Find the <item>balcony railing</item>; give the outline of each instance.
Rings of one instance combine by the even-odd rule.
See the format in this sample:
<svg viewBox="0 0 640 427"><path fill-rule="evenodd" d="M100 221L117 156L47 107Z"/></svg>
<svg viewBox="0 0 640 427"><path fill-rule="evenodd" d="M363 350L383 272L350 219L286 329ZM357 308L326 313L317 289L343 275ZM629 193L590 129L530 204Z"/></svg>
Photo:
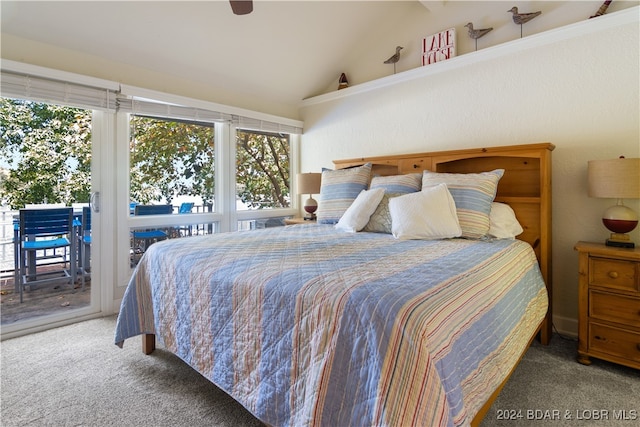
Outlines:
<svg viewBox="0 0 640 427"><path fill-rule="evenodd" d="M14 231L14 219L20 212L12 210L5 206L0 208L0 279L12 278L14 274L14 249L13 245ZM281 217L245 220L238 221L238 230L252 230L276 226L284 225L284 220L287 216ZM171 233L170 238L183 237L190 235L196 235L211 234L216 232L216 228L215 224L209 223L203 224L193 224L183 227L179 233ZM206 206L194 206L194 212L206 212L208 207ZM45 262L49 263L61 262L64 254L60 251L60 260L50 259ZM177 213L178 207L173 209ZM180 227L174 227L177 231ZM134 253L133 247L130 252Z"/></svg>
<svg viewBox="0 0 640 427"><path fill-rule="evenodd" d="M7 207L0 207L0 278L4 278L8 276L13 276L14 270L14 250L13 246L14 230L13 221L18 212L11 210Z"/></svg>

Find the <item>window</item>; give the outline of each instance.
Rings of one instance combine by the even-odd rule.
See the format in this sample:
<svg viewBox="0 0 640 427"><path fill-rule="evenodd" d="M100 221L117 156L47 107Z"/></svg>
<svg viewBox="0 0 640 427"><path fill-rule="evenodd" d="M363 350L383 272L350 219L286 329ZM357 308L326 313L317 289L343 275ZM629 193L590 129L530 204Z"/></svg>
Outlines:
<svg viewBox="0 0 640 427"><path fill-rule="evenodd" d="M166 204L175 206L176 213L188 213L213 212L215 208L215 131L214 124L201 124L138 116L131 116L130 168L130 199L132 210L136 204Z"/></svg>
<svg viewBox="0 0 640 427"><path fill-rule="evenodd" d="M17 297L15 280L18 263L18 247L15 238L18 232L14 227L19 216L18 210L26 207L41 208L46 205L73 206L78 225L82 225L82 208L89 205L91 186L92 133L93 111L52 102L42 102L18 98L0 97L0 218L0 278L2 294L2 327L19 328L22 320L46 324L50 322L51 316L68 316L71 307L77 315L78 310L91 311L91 299L100 280L89 281L85 292L75 292L73 284L44 287L36 292L30 292L36 286L25 284L24 300ZM38 274L61 270L69 265L70 259L69 246L41 249L25 263ZM79 251L84 257L91 252Z"/></svg>
<svg viewBox="0 0 640 427"><path fill-rule="evenodd" d="M174 218L154 218L152 229L148 219L136 218L131 225L132 236L130 250L132 265L154 240L141 240L134 237L152 231L161 235L160 239L182 237L234 230L247 230L284 225L283 219L295 213L291 207L291 135L284 133L239 129L222 122L202 123L190 120L131 114L130 119L130 196L130 214L134 217L142 216L143 205L166 205L168 209L162 212L151 209L151 215L172 215ZM235 157L235 170L217 171L217 164L224 165L229 162L216 162L216 152L228 154L230 158ZM211 214L206 216L174 216L180 213ZM216 177L231 185L216 187ZM234 221L227 221L240 213L241 217ZM217 142L218 135L228 135Z"/></svg>
<svg viewBox="0 0 640 427"><path fill-rule="evenodd" d="M78 108L16 99L0 98L0 130L3 142L0 146L0 206L8 205L16 211L28 204L55 203L62 203L68 206L77 203L88 203L91 185L91 131L92 111Z"/></svg>
<svg viewBox="0 0 640 427"><path fill-rule="evenodd" d="M117 99L119 112L128 114L130 147L129 146L130 206L133 213L138 204L172 204L174 215L184 203L193 203L192 216L162 215L142 219L131 215L129 225L132 230L146 226L205 225L209 233L251 229L283 224L283 218L296 214L291 197L291 171L295 170L295 147L299 144L300 122L270 116L252 113L248 116L235 115L243 110L235 109L232 115L219 105L125 87Z"/></svg>
<svg viewBox="0 0 640 427"><path fill-rule="evenodd" d="M281 134L243 130L239 129L236 134L236 186L238 202L238 209L243 210L285 208L291 207L290 188L290 155L291 149L290 138L288 134Z"/></svg>

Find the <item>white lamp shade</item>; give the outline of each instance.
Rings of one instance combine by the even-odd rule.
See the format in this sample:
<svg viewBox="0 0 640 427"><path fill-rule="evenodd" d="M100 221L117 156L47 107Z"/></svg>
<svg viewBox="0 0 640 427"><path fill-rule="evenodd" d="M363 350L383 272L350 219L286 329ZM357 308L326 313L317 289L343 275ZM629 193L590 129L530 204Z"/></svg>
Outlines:
<svg viewBox="0 0 640 427"><path fill-rule="evenodd" d="M590 197L607 198L617 199L617 204L607 209L602 216L602 221L606 228L612 232L611 237L606 240L606 245L615 247L634 248L635 244L630 239L627 233L635 229L638 223L637 214L631 209L625 206L622 199L640 198L640 158L621 158L610 160L596 160L588 162L588 192Z"/></svg>
<svg viewBox="0 0 640 427"><path fill-rule="evenodd" d="M588 193L590 197L622 199L629 199L640 198L640 158L619 158L608 160L594 160L588 162Z"/></svg>
<svg viewBox="0 0 640 427"><path fill-rule="evenodd" d="M297 175L297 190L298 194L317 194L320 192L321 182L322 173L301 173Z"/></svg>

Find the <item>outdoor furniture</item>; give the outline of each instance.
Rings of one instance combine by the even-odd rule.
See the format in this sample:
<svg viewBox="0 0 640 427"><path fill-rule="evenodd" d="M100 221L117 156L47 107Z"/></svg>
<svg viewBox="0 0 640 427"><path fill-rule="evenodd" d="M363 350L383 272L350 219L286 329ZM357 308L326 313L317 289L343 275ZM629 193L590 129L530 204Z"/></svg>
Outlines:
<svg viewBox="0 0 640 427"><path fill-rule="evenodd" d="M68 281L72 288L76 278L76 244L73 208L20 209L19 220L14 236L16 265L19 269L16 278L20 294L20 301L23 302L23 293L26 286L40 285ZM53 258L62 258L60 269L38 271L38 261ZM58 254L60 249L64 250L63 255ZM67 263L69 267L65 268Z"/></svg>
<svg viewBox="0 0 640 427"><path fill-rule="evenodd" d="M143 230L133 230L132 233L133 240L132 245L134 252L134 257L136 253L142 253L153 243L168 238L168 233L163 229L145 229ZM134 216L173 214L173 205L135 205ZM142 244L145 246L138 246Z"/></svg>
<svg viewBox="0 0 640 427"><path fill-rule="evenodd" d="M185 202L181 204L179 208L179 214L193 213L192 212L192 208L193 210L194 203L190 202Z"/></svg>
<svg viewBox="0 0 640 427"><path fill-rule="evenodd" d="M85 278L90 275L90 252L92 240L91 237L91 208L86 206L82 208L82 215L78 237L79 248L78 257L78 273L81 277L82 285L82 290L84 290L85 282Z"/></svg>
<svg viewBox="0 0 640 427"><path fill-rule="evenodd" d="M130 202L129 205L129 209L130 215L134 215L135 213L135 207L139 204L136 202Z"/></svg>
<svg viewBox="0 0 640 427"><path fill-rule="evenodd" d="M180 205L178 213L181 214L188 214L192 213L192 208L193 210L194 203L190 202L185 202ZM188 235L191 236L192 232L193 225L189 225L187 226L181 226L177 227L177 234L181 237Z"/></svg>

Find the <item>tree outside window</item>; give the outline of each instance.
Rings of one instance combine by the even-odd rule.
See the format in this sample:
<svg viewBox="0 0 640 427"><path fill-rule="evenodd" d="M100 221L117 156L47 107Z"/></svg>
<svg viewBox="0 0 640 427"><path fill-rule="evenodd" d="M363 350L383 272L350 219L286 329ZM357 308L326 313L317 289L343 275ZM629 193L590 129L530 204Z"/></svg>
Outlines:
<svg viewBox="0 0 640 427"><path fill-rule="evenodd" d="M172 121L162 119L133 116L131 120L132 136L130 147L130 197L132 201L143 204L162 203L171 204L175 198L182 196L199 197L204 206L212 206L214 202L215 186L215 146L214 137L215 131L213 125L205 125Z"/></svg>
<svg viewBox="0 0 640 427"><path fill-rule="evenodd" d="M89 201L91 186L91 121L92 111L20 100L0 98L0 172L0 203L16 210L30 203L85 203ZM172 204L180 197L198 198L207 211L211 211L215 205L215 129L213 124L192 123L137 116L131 116L130 164L130 196L132 201L145 204L162 203ZM236 174L238 209L256 209L282 208L290 206L290 135L239 130L236 139Z"/></svg>
<svg viewBox="0 0 640 427"><path fill-rule="evenodd" d="M50 203L85 203L89 201L90 191L91 149L91 122L92 112L88 110L0 97L0 168L3 172L0 176L0 204L4 205L9 204L12 210L22 208L25 204Z"/></svg>
<svg viewBox="0 0 640 427"><path fill-rule="evenodd" d="M236 159L237 168L236 172L237 188L237 196L248 209L283 208L290 206L290 135L238 130L237 134Z"/></svg>

